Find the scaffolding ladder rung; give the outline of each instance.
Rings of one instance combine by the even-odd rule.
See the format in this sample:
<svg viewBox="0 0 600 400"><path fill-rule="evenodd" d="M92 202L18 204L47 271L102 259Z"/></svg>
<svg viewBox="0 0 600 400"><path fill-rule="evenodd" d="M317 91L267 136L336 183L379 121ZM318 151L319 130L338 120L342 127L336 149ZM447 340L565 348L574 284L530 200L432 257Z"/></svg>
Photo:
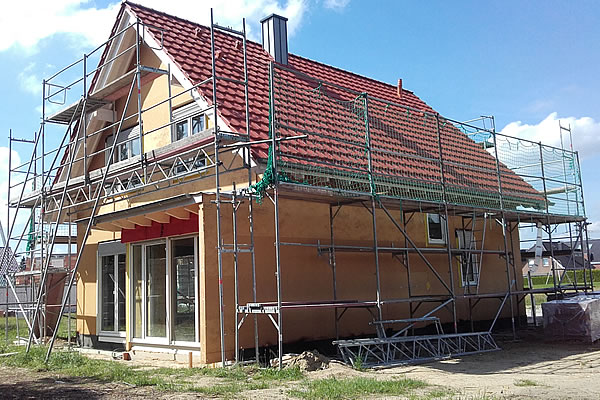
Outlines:
<svg viewBox="0 0 600 400"><path fill-rule="evenodd" d="M224 253L251 253L254 251L250 249L238 249L237 251L233 249L221 249L221 252Z"/></svg>
<svg viewBox="0 0 600 400"><path fill-rule="evenodd" d="M169 71L163 69L151 67L150 66L140 65L140 71L145 72L155 73L162 74L166 75L169 74Z"/></svg>
<svg viewBox="0 0 600 400"><path fill-rule="evenodd" d="M242 80L231 78L219 76L216 76L217 80L221 80L224 81L238 84L243 85L247 85L247 82L244 80Z"/></svg>
<svg viewBox="0 0 600 400"><path fill-rule="evenodd" d="M239 31L234 29L230 27L220 26L222 25L212 24L213 28L219 30L235 35L242 37L246 36L245 35L244 32Z"/></svg>

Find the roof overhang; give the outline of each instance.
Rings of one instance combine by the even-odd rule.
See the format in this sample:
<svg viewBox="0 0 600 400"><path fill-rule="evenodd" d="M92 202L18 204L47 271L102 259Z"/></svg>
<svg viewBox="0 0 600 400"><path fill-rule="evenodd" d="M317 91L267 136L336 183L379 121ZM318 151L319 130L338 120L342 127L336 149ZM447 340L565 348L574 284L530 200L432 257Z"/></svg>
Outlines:
<svg viewBox="0 0 600 400"><path fill-rule="evenodd" d="M122 229L134 229L138 226L150 226L152 222L165 223L169 222L170 217L183 220L187 220L199 213L198 205L202 203L202 192L180 195L109 213L100 215L94 217L92 226L97 229L116 232ZM77 223L90 221L88 217L76 221Z"/></svg>

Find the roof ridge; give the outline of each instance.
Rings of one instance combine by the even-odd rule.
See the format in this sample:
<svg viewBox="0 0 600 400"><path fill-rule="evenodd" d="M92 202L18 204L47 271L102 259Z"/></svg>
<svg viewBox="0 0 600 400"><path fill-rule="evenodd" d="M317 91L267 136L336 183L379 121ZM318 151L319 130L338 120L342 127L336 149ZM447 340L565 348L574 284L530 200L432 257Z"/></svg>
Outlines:
<svg viewBox="0 0 600 400"><path fill-rule="evenodd" d="M387 82L379 80L345 69L338 67L304 56L294 53L289 53L291 56L306 60L312 63L314 63L345 73L364 79L368 81L388 86L391 89L397 89L397 86ZM210 27L206 25L162 11L127 0L122 3L131 6L138 7L172 18L189 23L193 25L202 27L210 30ZM423 101L421 98L414 94L414 92L403 87L402 90L415 96L420 100ZM262 48L262 44L251 39L246 38L247 42L256 44ZM234 35L230 35L226 32L218 32L234 37Z"/></svg>
<svg viewBox="0 0 600 400"><path fill-rule="evenodd" d="M200 27L210 30L210 26L184 18L162 11L137 3L128 0L124 0L123 3L124 4L137 7L156 13L160 14L167 17L175 19ZM238 38L237 36L227 32L218 29L217 33L229 36L234 38ZM257 45L262 47L262 44L246 37L246 41Z"/></svg>
<svg viewBox="0 0 600 400"><path fill-rule="evenodd" d="M335 70L350 74L357 77L388 86L392 89L397 89L397 86L393 84L373 78L345 69L316 60L303 56L294 53L290 53L292 56L304 59L312 63L316 63ZM410 90L403 87L402 90L406 92L410 93L414 95L414 92Z"/></svg>
<svg viewBox="0 0 600 400"><path fill-rule="evenodd" d="M173 18L190 23L191 24L201 26L210 29L210 27L206 25L201 24L197 22L192 21L188 19L184 18L162 11L158 10L154 8L150 7L137 3L127 0L125 0L121 3L129 6L133 6L137 7L151 11L155 13L161 14L168 17Z"/></svg>

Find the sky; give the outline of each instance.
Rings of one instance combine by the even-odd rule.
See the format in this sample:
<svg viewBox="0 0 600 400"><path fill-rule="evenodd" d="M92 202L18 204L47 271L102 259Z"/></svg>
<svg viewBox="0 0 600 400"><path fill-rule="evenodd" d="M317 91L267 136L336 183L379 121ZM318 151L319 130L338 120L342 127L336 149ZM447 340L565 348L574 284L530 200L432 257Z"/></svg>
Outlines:
<svg viewBox="0 0 600 400"><path fill-rule="evenodd" d="M289 48L292 53L393 84L401 78L405 88L413 91L442 115L462 122L482 115L494 115L497 131L554 145L560 145L558 120L572 128L574 149L580 151L587 213L592 223L590 230L592 237L600 238L600 189L596 172L600 170L600 82L598 78L600 31L600 8L595 1L447 1L269 0L219 0L185 1L137 0L141 4L202 23L208 23L210 6L214 7L215 22L238 28L243 17L247 19L251 39L259 40L261 18L274 12L289 18ZM0 101L0 158L6 166L8 133L11 128L15 137L31 138L40 125L42 80L93 49L107 39L119 6L119 2L95 0L7 1L0 16L0 87L4 88ZM7 170L2 168L0 174L0 220L5 224ZM27 145L17 145L13 153L13 163L29 159L31 148ZM48 141L58 140L58 133Z"/></svg>

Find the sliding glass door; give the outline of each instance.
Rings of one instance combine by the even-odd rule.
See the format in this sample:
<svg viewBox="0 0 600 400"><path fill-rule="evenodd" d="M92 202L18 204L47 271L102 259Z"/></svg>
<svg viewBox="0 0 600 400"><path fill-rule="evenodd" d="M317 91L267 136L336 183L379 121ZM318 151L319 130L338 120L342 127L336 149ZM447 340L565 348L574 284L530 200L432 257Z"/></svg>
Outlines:
<svg viewBox="0 0 600 400"><path fill-rule="evenodd" d="M165 241L142 244L135 244L131 246L132 277L131 281L132 297L131 301L133 338L152 343L189 343L197 342L197 309L196 305L198 289L196 260L197 256L197 241L195 237L169 239Z"/></svg>

